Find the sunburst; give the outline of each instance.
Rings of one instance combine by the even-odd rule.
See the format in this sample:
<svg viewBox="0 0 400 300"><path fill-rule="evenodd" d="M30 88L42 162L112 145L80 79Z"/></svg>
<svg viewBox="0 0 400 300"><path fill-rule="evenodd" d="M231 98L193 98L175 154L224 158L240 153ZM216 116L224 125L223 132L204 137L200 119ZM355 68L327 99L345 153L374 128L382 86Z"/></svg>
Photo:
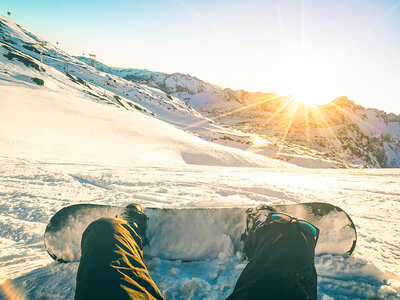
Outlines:
<svg viewBox="0 0 400 300"><path fill-rule="evenodd" d="M329 73L334 65L363 38L390 15L394 11L399 7L400 2L396 2L386 11L372 22L363 32L357 36L333 58L326 61L318 60L316 53L312 53L312 49L307 49L305 23L305 1L301 0L300 19L301 58L297 62L286 66L282 66L280 70L274 71L281 80L281 88L277 87L275 90L282 95L290 95L288 100L284 103L270 116L260 125L258 133L292 103L294 106L290 118L287 123L282 140L285 141L296 118L296 114L299 108L299 103L304 103L304 124L306 137L308 145L310 146L312 137L310 131L313 125L310 122L310 117L315 116L314 121L318 123L323 124L326 129L324 133L330 135L343 147L340 141L318 105L327 103L335 96L330 88ZM175 0L183 6L192 14L223 37L229 40L243 51L249 55L256 56L247 46L241 43L239 39L229 35L206 17L196 10L187 4L185 0ZM271 98L265 98L253 103L218 115L212 118L212 120L217 120L229 115L243 111L272 100L280 96L276 96ZM371 128L376 129L375 127L369 124L353 113L333 103L336 107L338 111L358 121L362 122ZM190 125L186 125L185 129L197 126L209 121L205 120ZM278 8L278 18L281 28L283 27L282 20L279 15L280 11ZM282 38L285 38L283 30L281 30ZM260 56L259 60L264 60Z"/></svg>
<svg viewBox="0 0 400 300"><path fill-rule="evenodd" d="M285 68L280 72L281 88L279 88L279 93L284 94L288 94L295 100L309 106L315 106L327 103L329 100L329 96L327 96L327 92L329 89L329 83L328 81L329 75L324 68L323 68L312 60L306 62L300 62L296 65Z"/></svg>

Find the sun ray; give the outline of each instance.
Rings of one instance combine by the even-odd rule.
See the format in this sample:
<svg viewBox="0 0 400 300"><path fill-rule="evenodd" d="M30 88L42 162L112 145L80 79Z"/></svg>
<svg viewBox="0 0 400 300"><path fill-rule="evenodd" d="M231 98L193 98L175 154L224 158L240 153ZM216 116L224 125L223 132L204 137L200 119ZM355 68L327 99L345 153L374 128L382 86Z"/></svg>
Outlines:
<svg viewBox="0 0 400 300"><path fill-rule="evenodd" d="M304 61L305 55L305 50L306 52L305 45L305 28L304 11L304 0L301 0L301 41L302 61Z"/></svg>
<svg viewBox="0 0 400 300"><path fill-rule="evenodd" d="M300 103L296 101L293 110L292 114L286 129L283 137L283 141L286 141L286 139L291 127L291 125L294 119L298 109L299 104Z"/></svg>
<svg viewBox="0 0 400 300"><path fill-rule="evenodd" d="M275 56L280 54L280 52L276 50L271 50L273 48L263 49L265 55L261 55L252 50L238 39L231 35L211 21L211 20L197 10L195 9L183 0L175 0L178 4L185 8L185 9L199 20L209 27L214 31L212 32L217 32L221 37L225 38L230 41L245 52L248 56L255 57L260 61L269 63L266 57L265 52L269 52L269 54ZM279 71L278 69L273 67L274 66L269 65L270 70L277 72Z"/></svg>
<svg viewBox="0 0 400 300"><path fill-rule="evenodd" d="M368 122L367 122L361 118L357 116L358 115L352 113L347 110L344 109L338 105L334 103L333 103L335 107L336 108L343 113L351 117L364 124L371 129L373 129L375 131L379 131L379 129Z"/></svg>
<svg viewBox="0 0 400 300"><path fill-rule="evenodd" d="M282 14L281 13L281 9L278 1L277 0L276 5L277 20L279 28L279 33L282 49L286 52L287 47L287 43L286 36L283 24ZM286 55L288 54L285 52Z"/></svg>
<svg viewBox="0 0 400 300"><path fill-rule="evenodd" d="M266 126L271 120L286 108L289 104L294 102L295 101L290 98L285 103L281 105L279 109L262 124L258 127L262 128ZM258 133L262 130L260 129L257 133Z"/></svg>
<svg viewBox="0 0 400 300"><path fill-rule="evenodd" d="M281 105L279 109L274 113L261 125L260 126L260 131L259 129L257 133L258 135L261 130L261 128L265 127L271 120L286 108L289 104L294 102L290 97L285 103ZM276 154L276 158L278 158L280 150L281 150L281 146L279 144L278 146L278 150Z"/></svg>
<svg viewBox="0 0 400 300"><path fill-rule="evenodd" d="M338 138L334 132L333 131L330 125L321 111L317 106L315 109L315 111L319 117L326 126L327 129L333 138L338 142L339 146L340 147L342 151L344 151L342 143Z"/></svg>
<svg viewBox="0 0 400 300"><path fill-rule="evenodd" d="M298 107L300 103L298 101L294 101L295 105L293 109L293 110L292 114L285 131L282 141L285 142L288 134L290 130L291 126L292 123L297 112ZM278 158L280 154L281 146L280 144L278 147L278 151L276 153L275 158Z"/></svg>
<svg viewBox="0 0 400 300"><path fill-rule="evenodd" d="M226 113L224 113L214 118L215 119L217 119L233 113L235 113L258 105L261 104L268 102L280 97L281 96L275 95L277 96L269 97L264 97L264 99L253 103L242 107L231 111Z"/></svg>
<svg viewBox="0 0 400 300"><path fill-rule="evenodd" d="M308 111L308 107L309 106L305 105L305 109L304 110L305 114L305 118L306 132L308 145L309 147L311 143L310 138L309 122Z"/></svg>
<svg viewBox="0 0 400 300"><path fill-rule="evenodd" d="M361 40L366 36L377 26L382 22L393 12L400 6L400 1L395 1L395 3L391 6L378 18L365 30L358 36L345 48L334 58L332 60L329 64L329 66L333 66L348 52Z"/></svg>
<svg viewBox="0 0 400 300"><path fill-rule="evenodd" d="M248 105L246 105L228 112L224 113L212 118L209 119L214 120L215 120L234 113L253 107L259 105L273 100L274 99L281 97L282 96L275 95L277 96L269 97L264 97L263 99ZM189 125L182 129L187 129L192 128L197 126L208 122L207 120L203 120L196 123L192 124Z"/></svg>

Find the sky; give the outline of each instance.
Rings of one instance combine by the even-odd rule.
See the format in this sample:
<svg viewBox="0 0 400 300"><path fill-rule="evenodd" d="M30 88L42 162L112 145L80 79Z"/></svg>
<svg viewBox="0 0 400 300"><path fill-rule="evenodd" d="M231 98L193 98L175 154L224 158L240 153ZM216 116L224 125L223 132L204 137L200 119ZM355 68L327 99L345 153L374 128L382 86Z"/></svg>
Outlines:
<svg viewBox="0 0 400 300"><path fill-rule="evenodd" d="M11 18L28 29L53 43L58 42L58 46L73 55L95 53L99 61L114 67L137 68L170 73L177 72L189 74L219 86L250 91L275 92L282 95L291 94L300 101L312 104L325 104L340 96L347 96L358 104L400 114L400 0L289 0L285 1L271 0L221 0L215 1L201 0L130 0L98 1L2 0L0 4L0 13L5 15L10 8L12 14Z"/></svg>

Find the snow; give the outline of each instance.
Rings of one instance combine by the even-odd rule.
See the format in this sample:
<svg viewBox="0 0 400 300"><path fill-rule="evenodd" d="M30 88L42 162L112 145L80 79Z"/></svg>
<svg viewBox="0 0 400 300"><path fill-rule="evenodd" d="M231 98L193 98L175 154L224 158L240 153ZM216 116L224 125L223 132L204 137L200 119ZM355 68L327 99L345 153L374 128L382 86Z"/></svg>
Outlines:
<svg viewBox="0 0 400 300"><path fill-rule="evenodd" d="M208 142L176 128L159 120L135 111L129 111L94 103L73 95L66 95L46 89L36 89L21 87L8 87L0 85L0 91L2 98L0 105L0 111L6 112L0 121L0 139L3 145L0 151L0 155L11 155L15 157L52 161L123 164L128 165L150 165L154 166L196 164L229 166L282 167L294 168L291 165L275 160Z"/></svg>
<svg viewBox="0 0 400 300"><path fill-rule="evenodd" d="M174 260L178 259L187 261L213 259L225 253L232 255L234 250L240 248L240 236L244 232L245 224L245 218L244 209L236 209L232 210L205 210L200 212L191 210L169 212L155 211L148 210L149 221L147 230L151 247L144 247L144 254L146 256Z"/></svg>
<svg viewBox="0 0 400 300"><path fill-rule="evenodd" d="M194 95L191 97L189 102L190 106L196 109L196 110L205 109L206 109L207 105L212 105L210 104L218 103L220 99L216 96L209 92L202 92L204 93L199 93Z"/></svg>
<svg viewBox="0 0 400 300"><path fill-rule="evenodd" d="M341 206L351 215L357 227L359 240L354 256L346 259L339 256L321 255L316 257L316 266L319 279L319 295L342 299L353 298L398 298L400 280L398 265L400 253L400 234L398 216L400 212L398 177L400 170L322 170L296 169L292 170L278 169L214 167L208 166L157 167L130 167L87 164L73 164L53 163L2 157L0 166L2 191L0 199L1 256L3 261L0 270L4 278L13 279L14 285L30 298L51 297L73 298L77 263L65 264L54 263L43 247L43 234L47 222L56 211L65 206L77 203L91 203L123 205L136 202L148 207L214 207L251 206L263 203L296 203L304 201L323 201ZM196 262L168 261L158 257L145 260L152 276L167 298L219 299L229 294L246 262L239 253L233 252L229 241L226 237L217 258Z"/></svg>

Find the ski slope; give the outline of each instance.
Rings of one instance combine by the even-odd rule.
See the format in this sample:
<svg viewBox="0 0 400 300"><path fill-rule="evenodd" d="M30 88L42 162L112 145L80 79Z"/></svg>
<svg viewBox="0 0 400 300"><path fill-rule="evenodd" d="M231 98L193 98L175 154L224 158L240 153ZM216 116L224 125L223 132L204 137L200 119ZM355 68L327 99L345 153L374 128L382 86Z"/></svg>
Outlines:
<svg viewBox="0 0 400 300"><path fill-rule="evenodd" d="M318 276L318 295L324 299L343 299L366 298L399 299L400 283L398 262L400 254L400 225L397 217L400 213L400 189L397 179L400 175L400 170L324 170L294 169L289 172L285 169L215 167L207 166L153 167L129 167L89 164L54 163L2 157L0 166L2 190L0 196L1 270L2 278L13 279L14 286L29 299L48 298L73 299L78 263L58 264L49 257L44 248L43 235L47 222L56 211L65 206L76 203L91 203L121 205L137 202L144 206L177 207L224 207L256 205L262 203L296 203L306 201L324 201L341 206L351 215L357 227L359 240L354 256L346 259L327 255L315 257ZM221 299L229 294L246 263L240 253L234 253L228 241L216 258L197 262L166 261L156 257L146 261L153 278L167 299Z"/></svg>
<svg viewBox="0 0 400 300"><path fill-rule="evenodd" d="M136 111L128 111L118 108L92 102L73 94L68 95L43 88L39 89L22 86L2 86L0 81L0 92L2 96L0 107L2 114L0 122L0 140L2 144L0 155L51 161L119 164L139 166L143 165L150 166L198 164L228 166L279 167L295 168L292 165L276 160L208 142L202 139L155 118Z"/></svg>
<svg viewBox="0 0 400 300"><path fill-rule="evenodd" d="M8 155L26 149L25 154L32 158L37 158L29 149L37 149L47 138L54 139L52 149L46 148L34 154L46 159L72 160L76 161L101 159L100 162L146 164L194 164L252 166L283 165L277 161L207 142L221 136L237 134L231 130L216 125L182 101L150 86L130 82L117 76L111 76L79 61L11 20L0 16L0 84L4 89L0 91L3 102L1 108L8 120L3 120L3 130L6 147L1 150ZM42 59L38 43L44 43ZM27 124L36 128L30 132L25 130ZM104 89L105 81L109 83ZM65 152L64 147L71 148ZM33 136L27 137L33 131ZM111 124L117 120L118 124ZM79 151L79 155L72 156Z"/></svg>

